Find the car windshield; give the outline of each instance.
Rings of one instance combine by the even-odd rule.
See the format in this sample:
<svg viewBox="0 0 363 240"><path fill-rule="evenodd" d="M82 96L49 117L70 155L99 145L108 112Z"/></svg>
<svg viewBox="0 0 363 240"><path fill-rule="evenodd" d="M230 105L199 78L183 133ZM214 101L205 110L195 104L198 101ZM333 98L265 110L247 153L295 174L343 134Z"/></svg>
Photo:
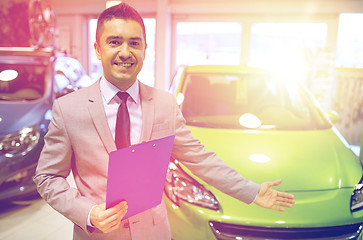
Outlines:
<svg viewBox="0 0 363 240"><path fill-rule="evenodd" d="M185 76L185 81L182 87L183 102L181 108L188 125L216 128L223 128L234 129L243 128L291 130L310 130L327 128L331 127L329 123L313 102L309 94L301 88L299 84L293 81L280 81L272 76L264 73L242 74L191 73Z"/></svg>
<svg viewBox="0 0 363 240"><path fill-rule="evenodd" d="M46 73L46 66L41 65L27 64L10 64L0 63L0 101L29 101L38 99L43 97L45 93L46 85L46 77L50 77Z"/></svg>

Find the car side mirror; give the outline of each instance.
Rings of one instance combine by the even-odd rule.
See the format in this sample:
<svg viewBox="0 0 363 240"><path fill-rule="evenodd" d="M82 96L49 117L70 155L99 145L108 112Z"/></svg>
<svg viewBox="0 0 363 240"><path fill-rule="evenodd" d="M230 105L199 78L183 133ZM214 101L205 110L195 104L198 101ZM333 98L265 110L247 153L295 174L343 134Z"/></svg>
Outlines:
<svg viewBox="0 0 363 240"><path fill-rule="evenodd" d="M326 111L325 113L328 118L331 122L333 124L334 124L339 121L339 115L336 111L332 110L330 111Z"/></svg>

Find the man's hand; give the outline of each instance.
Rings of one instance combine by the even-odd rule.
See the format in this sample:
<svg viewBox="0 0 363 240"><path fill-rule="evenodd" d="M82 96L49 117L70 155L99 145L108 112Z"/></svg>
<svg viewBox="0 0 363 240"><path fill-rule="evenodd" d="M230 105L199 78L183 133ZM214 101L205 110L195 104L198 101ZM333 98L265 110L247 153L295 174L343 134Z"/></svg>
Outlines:
<svg viewBox="0 0 363 240"><path fill-rule="evenodd" d="M265 182L261 184L261 187L256 199L255 202L258 206L275 210L280 211L284 211L285 209L281 207L278 206L281 206L291 208L295 202L293 194L289 194L271 189L271 187L279 185L282 181L281 179L271 182Z"/></svg>
<svg viewBox="0 0 363 240"><path fill-rule="evenodd" d="M91 223L97 228L103 232L104 233L108 233L119 228L122 219L125 215L127 211L128 207L127 202L123 201L113 207L106 210L106 205L105 203L95 206L92 210L90 216Z"/></svg>

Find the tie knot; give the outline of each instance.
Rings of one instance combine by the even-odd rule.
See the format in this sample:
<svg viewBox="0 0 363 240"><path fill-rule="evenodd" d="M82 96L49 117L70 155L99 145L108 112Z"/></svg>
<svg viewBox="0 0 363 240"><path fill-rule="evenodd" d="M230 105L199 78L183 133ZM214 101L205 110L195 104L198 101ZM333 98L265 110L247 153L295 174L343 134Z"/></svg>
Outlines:
<svg viewBox="0 0 363 240"><path fill-rule="evenodd" d="M122 101L126 103L127 99L129 96L130 95L126 92L121 92L120 90L117 94L117 95Z"/></svg>

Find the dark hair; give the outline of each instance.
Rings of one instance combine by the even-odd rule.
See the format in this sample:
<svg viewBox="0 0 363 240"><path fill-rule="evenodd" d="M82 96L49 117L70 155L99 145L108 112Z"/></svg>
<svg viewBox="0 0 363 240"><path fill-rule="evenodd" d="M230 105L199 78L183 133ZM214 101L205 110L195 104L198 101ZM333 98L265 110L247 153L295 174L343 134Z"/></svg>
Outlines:
<svg viewBox="0 0 363 240"><path fill-rule="evenodd" d="M119 4L106 9L99 15L97 23L96 34L96 40L99 44L101 32L101 29L105 21L109 21L115 18L127 20L131 20L135 21L140 24L143 30L143 36L146 43L146 35L145 26L142 18L139 14L134 8L127 4L123 2Z"/></svg>

